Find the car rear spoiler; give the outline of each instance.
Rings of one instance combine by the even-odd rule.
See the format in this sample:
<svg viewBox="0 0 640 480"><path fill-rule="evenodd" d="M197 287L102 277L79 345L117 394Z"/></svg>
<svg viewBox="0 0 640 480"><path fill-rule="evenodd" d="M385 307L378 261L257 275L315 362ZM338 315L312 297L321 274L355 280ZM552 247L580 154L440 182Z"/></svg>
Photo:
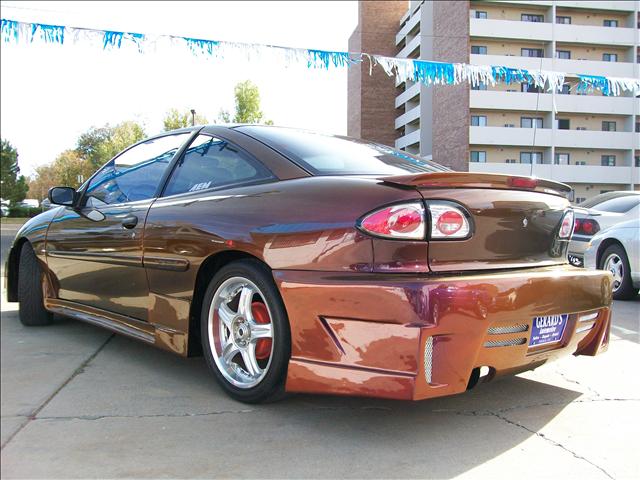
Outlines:
<svg viewBox="0 0 640 480"><path fill-rule="evenodd" d="M493 189L528 190L568 197L572 190L569 185L549 180L533 177L486 173L458 172L433 172L429 173L379 177L385 183L399 186L419 188L468 188Z"/></svg>

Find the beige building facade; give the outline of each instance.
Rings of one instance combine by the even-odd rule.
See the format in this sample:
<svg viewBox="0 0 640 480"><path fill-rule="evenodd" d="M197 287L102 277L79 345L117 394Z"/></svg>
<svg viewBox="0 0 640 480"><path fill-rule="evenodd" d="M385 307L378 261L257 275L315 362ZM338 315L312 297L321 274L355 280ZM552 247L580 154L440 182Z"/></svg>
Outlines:
<svg viewBox="0 0 640 480"><path fill-rule="evenodd" d="M468 85L430 87L412 82L395 82L395 147L431 158L457 170L534 175L568 183L574 187L576 203L605 191L640 189L640 98L627 94L617 97L607 97L598 92L577 91L578 78L570 74L561 92L537 91L519 83L472 88ZM400 19L395 37L396 57L539 69L617 77L640 78L640 1L474 1L411 1ZM359 92L349 90L349 103ZM361 28L367 30L366 19L361 17Z"/></svg>

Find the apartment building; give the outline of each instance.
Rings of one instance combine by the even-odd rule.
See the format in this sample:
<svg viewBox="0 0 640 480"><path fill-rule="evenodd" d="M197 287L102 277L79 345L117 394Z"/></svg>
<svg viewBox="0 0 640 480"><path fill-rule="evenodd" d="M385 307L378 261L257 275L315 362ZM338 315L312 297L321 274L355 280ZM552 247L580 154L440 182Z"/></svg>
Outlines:
<svg viewBox="0 0 640 480"><path fill-rule="evenodd" d="M640 99L628 94L618 97L607 97L597 92L577 91L577 78L569 76L561 92L539 91L525 84L482 85L472 88L468 85L428 87L414 82L396 83L395 147L425 156L460 170L539 176L568 183L574 187L576 202L610 190L640 189ZM640 1L471 1L412 1L401 19L395 40L398 57L539 69L621 77L640 77Z"/></svg>

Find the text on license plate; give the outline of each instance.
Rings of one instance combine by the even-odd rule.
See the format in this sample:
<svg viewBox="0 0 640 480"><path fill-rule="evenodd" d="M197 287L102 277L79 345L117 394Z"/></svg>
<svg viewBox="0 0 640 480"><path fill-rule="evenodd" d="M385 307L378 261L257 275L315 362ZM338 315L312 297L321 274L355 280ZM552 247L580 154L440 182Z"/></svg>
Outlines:
<svg viewBox="0 0 640 480"><path fill-rule="evenodd" d="M563 333L566 326L569 315L567 314L562 314L558 315L554 315L534 317L533 321L532 330L529 346L536 346L550 343L559 342L562 338Z"/></svg>

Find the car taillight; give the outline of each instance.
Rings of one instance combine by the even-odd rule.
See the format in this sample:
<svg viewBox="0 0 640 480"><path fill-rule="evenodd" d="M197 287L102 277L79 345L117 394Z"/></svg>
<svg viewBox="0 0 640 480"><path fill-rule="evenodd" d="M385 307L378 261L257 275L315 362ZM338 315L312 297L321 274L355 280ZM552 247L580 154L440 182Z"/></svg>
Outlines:
<svg viewBox="0 0 640 480"><path fill-rule="evenodd" d="M461 239L469 237L470 233L470 225L468 217L465 212L461 209L448 202L428 202L428 207L431 217L430 233L429 238L434 239Z"/></svg>
<svg viewBox="0 0 640 480"><path fill-rule="evenodd" d="M536 178L526 177L509 177L508 182L509 186L516 188L535 189L538 185L538 181Z"/></svg>
<svg viewBox="0 0 640 480"><path fill-rule="evenodd" d="M423 205L419 202L411 202L413 203L402 204L386 207L371 213L362 218L359 223L360 228L369 233L378 236L392 238L413 239L418 240L425 239L425 214Z"/></svg>
<svg viewBox="0 0 640 480"><path fill-rule="evenodd" d="M563 217L561 224L558 235L559 235L559 238L566 239L570 239L573 232L574 226L574 214L573 210L567 210Z"/></svg>
<svg viewBox="0 0 640 480"><path fill-rule="evenodd" d="M600 227L598 223L594 220L590 219L580 219L576 218L574 224L574 234L588 235L591 236L595 234L600 231Z"/></svg>

